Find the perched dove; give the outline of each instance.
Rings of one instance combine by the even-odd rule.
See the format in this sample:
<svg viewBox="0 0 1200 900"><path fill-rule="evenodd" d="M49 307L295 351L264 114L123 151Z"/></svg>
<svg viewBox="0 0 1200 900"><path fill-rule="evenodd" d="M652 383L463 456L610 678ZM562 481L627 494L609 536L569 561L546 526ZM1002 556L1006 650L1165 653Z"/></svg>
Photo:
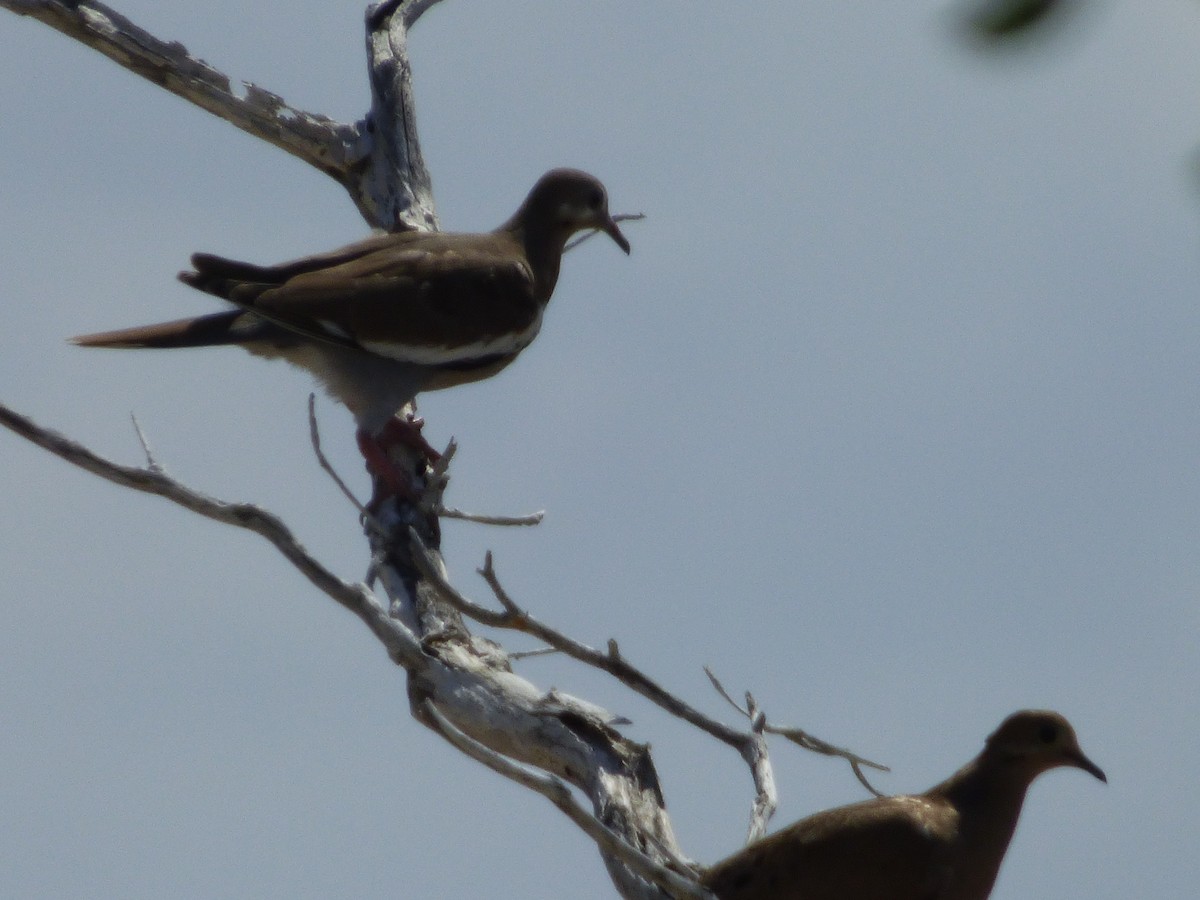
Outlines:
<svg viewBox="0 0 1200 900"><path fill-rule="evenodd" d="M817 813L763 839L709 868L702 882L722 900L987 900L1019 818L1026 790L1038 775L1057 766L1073 766L1106 781L1103 771L1081 752L1072 726L1059 714L1047 711L1020 711L1008 717L988 739L981 754L945 781L920 795L878 798Z"/></svg>
<svg viewBox="0 0 1200 900"><path fill-rule="evenodd" d="M603 230L627 254L631 247L610 214L605 189L594 176L572 169L555 169L541 177L517 212L495 231L480 234L409 232L376 235L337 250L274 266L260 266L206 254L192 256L193 270L179 275L185 283L233 303L234 309L204 316L76 337L72 341L86 347L161 348L238 345L260 356L281 358L313 372L357 418L359 446L371 470L403 494L405 477L391 468L385 451L394 443L412 443L420 434L394 415L419 393L485 379L509 365L536 336L556 283L565 244L578 230Z"/></svg>

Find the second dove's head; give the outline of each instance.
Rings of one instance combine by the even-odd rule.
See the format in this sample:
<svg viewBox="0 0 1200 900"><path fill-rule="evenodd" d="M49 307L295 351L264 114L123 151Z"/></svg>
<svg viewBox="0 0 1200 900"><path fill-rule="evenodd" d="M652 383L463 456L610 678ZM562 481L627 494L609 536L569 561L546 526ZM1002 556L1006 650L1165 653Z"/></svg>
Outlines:
<svg viewBox="0 0 1200 900"><path fill-rule="evenodd" d="M985 754L997 760L1012 762L1027 767L1030 778L1055 767L1068 766L1082 769L1102 781L1107 782L1104 772L1084 754L1079 745L1073 728L1063 716L1055 712L1042 710L1023 710L1009 716L987 740Z"/></svg>

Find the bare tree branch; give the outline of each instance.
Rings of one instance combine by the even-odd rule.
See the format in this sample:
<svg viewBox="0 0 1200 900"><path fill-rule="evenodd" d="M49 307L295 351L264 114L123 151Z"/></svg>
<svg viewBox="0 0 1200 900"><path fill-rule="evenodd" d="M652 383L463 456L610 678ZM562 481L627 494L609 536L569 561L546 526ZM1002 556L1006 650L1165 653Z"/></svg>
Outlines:
<svg viewBox="0 0 1200 900"><path fill-rule="evenodd" d="M752 739L743 750L743 756L751 769L757 791L752 808L746 843L751 843L765 835L767 824L778 806L778 795L765 737L766 718L750 693L746 693L747 706L745 710L736 703L706 665L704 670L717 691L733 707L749 719Z"/></svg>
<svg viewBox="0 0 1200 900"><path fill-rule="evenodd" d="M361 157L359 128L340 124L326 117L291 108L280 96L243 81L236 88L227 76L191 54L182 43L161 41L106 5L95 0L0 0L0 5L20 15L31 16L98 51L129 70L339 179Z"/></svg>
<svg viewBox="0 0 1200 900"><path fill-rule="evenodd" d="M644 878L664 888L674 897L714 900L713 895L696 882L694 867L680 859L675 860L676 866L691 873L692 878L684 878L622 841L598 819L576 804L567 786L558 779L535 772L512 762L465 735L440 713L432 703L427 702L426 709L444 737L460 750L498 773L543 795L572 820L596 843Z"/></svg>
<svg viewBox="0 0 1200 900"><path fill-rule="evenodd" d="M407 669L413 715L429 727L438 728L423 706L429 700L460 730L496 753L544 770L575 785L592 798L600 821L625 842L661 863L670 864L682 857L672 831L648 748L621 737L612 727L624 721L587 702L559 692L542 692L529 682L512 673L503 649L467 633L456 620L421 603L433 589L414 582L391 553L379 568L380 580L393 601L386 609L365 585L349 583L333 574L308 553L278 517L252 504L224 502L190 489L159 471L120 465L0 404L0 424L70 463L117 484L162 497L203 516L264 535L314 585L361 618L386 647L393 660ZM602 845L602 851L618 889L627 897L660 897L618 857ZM374 530L367 532L373 543L384 547L389 539ZM445 575L440 559L427 552L426 563Z"/></svg>
<svg viewBox="0 0 1200 900"><path fill-rule="evenodd" d="M365 525L371 553L370 579L387 593L387 607L366 584L343 581L311 556L281 520L253 504L225 502L190 489L165 475L141 436L147 467L122 466L0 405L0 423L65 460L117 484L165 498L196 513L261 534L314 585L363 620L407 673L411 714L475 758L549 797L596 841L618 892L629 898L705 897L675 839L650 751L615 730L625 720L583 700L555 691L544 692L512 672L509 653L493 642L469 633L463 614L483 623L530 633L557 650L607 672L669 712L738 750L750 765L757 791L750 833L760 835L775 804L775 788L764 737L771 727L751 703L751 733L743 733L705 716L623 660L614 640L603 653L570 639L529 616L502 590L489 553L482 573L503 608L499 613L470 602L449 585L440 551L440 512L454 445L433 467L419 450L399 445L392 452L401 469L417 474L423 502L372 501ZM437 229L431 185L418 143L406 31L438 0L381 0L366 11L366 40L372 98L369 115L351 126L289 107L281 98L252 84L232 84L227 76L192 55L179 43L160 41L96 0L0 0L1 7L35 18L101 52L128 69L307 162L342 183L369 224L389 229ZM582 791L594 805L590 815L572 800L568 784ZM315 450L322 460L314 418L311 422ZM507 521L526 525L535 517Z"/></svg>
<svg viewBox="0 0 1200 900"><path fill-rule="evenodd" d="M752 811L748 842L761 837L777 805L777 791L763 733L779 733L806 749L847 760L864 786L876 793L862 775L860 765L888 771L885 767L796 730L773 730L750 697L750 709L742 709L729 696L709 669L704 669L717 690L741 713L751 719L751 733L740 732L706 716L663 688L638 669L623 659L615 642L610 640L606 654L578 642L535 619L517 605L504 589L495 572L490 552L479 574L487 581L504 611L495 611L472 601L451 585L417 535L413 531L414 560L423 573L449 603L465 615L488 626L524 632L536 637L553 649L607 672L666 711L734 747L750 767L756 793Z"/></svg>
<svg viewBox="0 0 1200 900"><path fill-rule="evenodd" d="M287 526L275 515L252 504L226 502L190 489L164 474L161 468L138 468L120 465L104 458L71 439L40 425L0 403L0 424L72 464L116 484L146 493L158 495L205 517L254 532L264 537L316 587L363 620L380 639L396 661L409 666L419 661L420 649L416 637L393 620L375 597L364 585L347 583L332 573L307 552Z"/></svg>
<svg viewBox="0 0 1200 900"><path fill-rule="evenodd" d="M438 568L419 535L412 533L416 565L445 599L459 611L484 625L527 633L569 656L615 676L632 689L671 713L737 749L745 741L745 734L709 718L667 691L621 657L615 642L609 641L608 652L604 653L572 639L539 621L517 606L505 592L494 571L491 553L487 555L484 567L477 571L488 583L504 610L495 611L470 600L453 586Z"/></svg>
<svg viewBox="0 0 1200 900"><path fill-rule="evenodd" d="M182 43L159 39L98 0L0 0L0 6L40 21L98 51L129 70L317 168L343 185L368 222L390 230L402 228L436 229L431 182L417 141L410 69L406 52L406 29L439 0L392 0L369 8L367 40L374 100L370 116L352 126L292 107L278 95L249 82L238 82L190 53Z"/></svg>
<svg viewBox="0 0 1200 900"><path fill-rule="evenodd" d="M368 7L366 14L369 73L372 91L372 104L365 130L374 143L361 168L347 173L354 180L344 182L367 219L390 231L400 229L439 230L432 200L432 183L420 149L417 133L411 71L407 53L407 31L425 10L438 0L383 0ZM402 180L395 177L398 172L407 174Z"/></svg>
<svg viewBox="0 0 1200 900"><path fill-rule="evenodd" d="M885 796L871 785L862 772L863 766L884 772L891 772L889 767L866 759L848 750L838 747L813 736L798 728L778 727L770 725L749 692L746 693L747 705L744 709L732 698L712 671L706 666L704 670L714 687L723 698L743 715L750 718L755 727L765 733L779 735L807 750L824 755L838 757L846 760L850 765L857 779L871 793L878 797Z"/></svg>
<svg viewBox="0 0 1200 900"><path fill-rule="evenodd" d="M544 510L521 516L502 516L473 513L453 508L442 506L437 513L444 518L451 518L480 524L500 526L536 526L542 522L545 515Z"/></svg>

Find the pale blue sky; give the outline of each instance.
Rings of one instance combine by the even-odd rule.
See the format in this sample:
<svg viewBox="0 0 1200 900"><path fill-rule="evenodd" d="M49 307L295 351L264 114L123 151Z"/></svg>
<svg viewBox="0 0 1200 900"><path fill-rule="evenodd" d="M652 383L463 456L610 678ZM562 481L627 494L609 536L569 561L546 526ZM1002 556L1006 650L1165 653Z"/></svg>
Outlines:
<svg viewBox="0 0 1200 900"><path fill-rule="evenodd" d="M615 636L630 659L706 710L729 719L700 669L709 663L732 691L753 690L770 715L893 765L876 784L891 793L925 789L968 759L1007 712L1034 705L1064 712L1111 784L1066 770L1036 784L993 898L1191 898L1198 884L1195 750L1200 744L1200 310L1200 195L1191 169L1200 135L1200 9L1194 2L1095 3L1046 51L981 57L956 39L944 3L707 5L446 0L412 34L419 123L444 228L483 231L505 220L543 169L576 165L606 181L614 210L648 214L627 229L633 256L595 240L569 255L539 341L502 377L423 400L431 440L460 439L449 501L486 512L548 511L541 528L514 532L447 523L443 551L462 588L484 597L473 571L489 547L511 592L540 617L595 645ZM0 561L8 588L0 647L0 895L18 897L612 897L594 846L548 804L483 770L408 718L403 679L361 624L311 588L261 541L85 475L4 432ZM64 343L70 334L210 311L212 300L173 281L195 249L271 262L349 242L366 228L336 184L33 21L0 12L2 401L125 462L139 461L132 410L170 472L194 487L278 511L334 571L358 578L367 564L354 513L318 469L307 444L306 375L232 350L134 354L88 352ZM360 3L115 2L133 21L303 108L352 121L367 104ZM684 851L710 862L741 844L752 791L741 760L606 680L563 660L535 659L519 669L534 682L583 695L635 720L627 734L651 743ZM783 801L775 825L864 795L844 766L776 744L773 753ZM367 489L345 411L321 404L327 452L362 493Z"/></svg>

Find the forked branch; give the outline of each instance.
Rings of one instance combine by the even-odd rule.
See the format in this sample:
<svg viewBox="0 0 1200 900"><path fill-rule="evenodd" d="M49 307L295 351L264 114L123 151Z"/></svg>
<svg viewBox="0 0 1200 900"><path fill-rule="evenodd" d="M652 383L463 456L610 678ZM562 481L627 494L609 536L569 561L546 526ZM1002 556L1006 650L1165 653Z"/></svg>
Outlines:
<svg viewBox="0 0 1200 900"><path fill-rule="evenodd" d="M343 185L369 224L391 230L408 228L437 229L431 183L418 143L406 42L407 29L438 0L396 0L372 5L367 9L369 68L374 100L371 112L355 124L346 124L291 106L282 97L253 83L235 80L193 54L181 42L160 40L99 0L0 0L0 7L36 19L107 56L121 66L315 167Z"/></svg>
<svg viewBox="0 0 1200 900"><path fill-rule="evenodd" d="M370 508L366 532L371 552L371 580L388 593L386 604L366 584L344 581L312 557L278 517L252 504L225 502L193 490L169 477L142 442L148 464L138 467L117 464L1 405L0 424L65 460L122 486L159 495L198 514L261 534L314 585L363 620L407 674L412 715L465 752L548 797L596 841L618 892L629 898L706 897L675 839L650 751L615 730L623 721L590 703L559 692L544 692L512 672L510 655L498 644L472 636L462 617L529 633L564 653L607 672L664 709L738 750L750 765L757 789L751 835L760 834L774 806L774 783L765 746L766 718L749 708L751 728L745 733L713 720L670 693L621 657L615 641L603 653L564 636L521 610L502 589L489 557L482 573L503 609L498 611L473 604L449 585L440 553L439 511L447 475L444 469L428 469L416 450L405 469L426 472L428 504L389 502ZM407 29L438 0L383 0L366 9L366 43L373 104L361 121L349 125L293 108L276 94L229 77L188 52L182 44L156 38L97 0L0 0L0 7L38 19L192 103L314 166L344 186L369 225L389 229L437 229L430 181L418 141L407 47ZM594 806L590 815L572 800L568 785L577 788ZM840 751L853 764L867 762Z"/></svg>

